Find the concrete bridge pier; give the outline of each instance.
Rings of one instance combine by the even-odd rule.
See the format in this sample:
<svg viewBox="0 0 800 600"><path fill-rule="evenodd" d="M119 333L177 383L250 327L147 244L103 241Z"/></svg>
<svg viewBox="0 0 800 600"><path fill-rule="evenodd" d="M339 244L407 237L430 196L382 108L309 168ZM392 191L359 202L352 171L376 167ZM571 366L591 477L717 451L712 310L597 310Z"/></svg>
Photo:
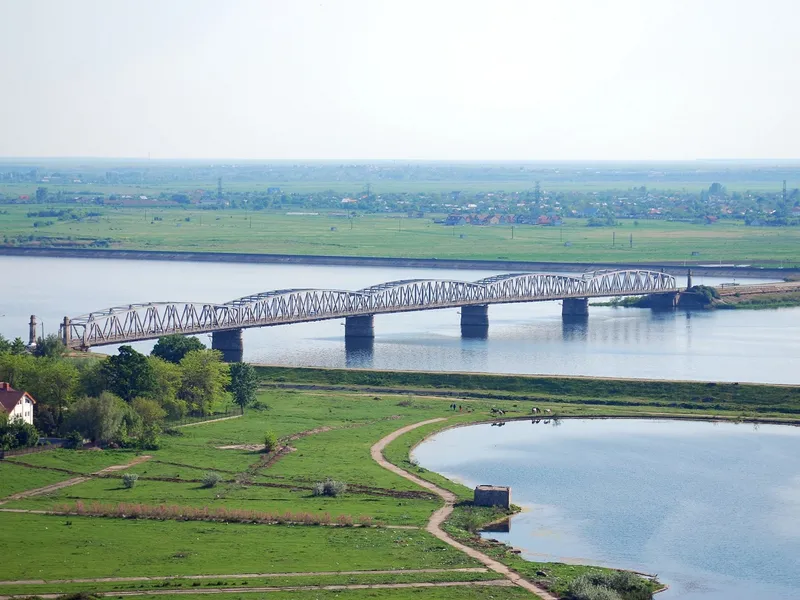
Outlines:
<svg viewBox="0 0 800 600"><path fill-rule="evenodd" d="M461 333L463 338L487 339L488 335L489 320L488 319L488 305L482 305L463 306L461 309Z"/></svg>
<svg viewBox="0 0 800 600"><path fill-rule="evenodd" d="M221 351L223 355L223 360L230 363L235 362L241 362L243 357L243 352L242 329L227 330L212 332L212 349Z"/></svg>
<svg viewBox="0 0 800 600"><path fill-rule="evenodd" d="M648 297L648 304L652 310L667 311L677 308L680 297L680 292L668 292L670 293L653 294Z"/></svg>
<svg viewBox="0 0 800 600"><path fill-rule="evenodd" d="M584 319L588 318L588 298L565 298L562 302L562 318L569 319Z"/></svg>
<svg viewBox="0 0 800 600"><path fill-rule="evenodd" d="M352 338L363 338L374 339L374 315L366 315L362 316L346 317L345 322L345 339Z"/></svg>

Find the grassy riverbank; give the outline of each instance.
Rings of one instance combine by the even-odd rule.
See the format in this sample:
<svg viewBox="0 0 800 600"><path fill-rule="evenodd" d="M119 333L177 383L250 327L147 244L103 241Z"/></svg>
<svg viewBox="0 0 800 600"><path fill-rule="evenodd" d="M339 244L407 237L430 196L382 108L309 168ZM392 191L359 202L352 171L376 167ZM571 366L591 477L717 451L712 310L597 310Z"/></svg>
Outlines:
<svg viewBox="0 0 800 600"><path fill-rule="evenodd" d="M278 386L285 385L328 387L334 389L390 390L399 393L436 394L454 398L481 398L489 400L516 400L534 403L555 402L575 409L586 410L590 407L651 408L711 411L766 416L800 415L800 386L771 385L706 382L594 378L407 371L391 371L257 366L258 371L267 383Z"/></svg>
<svg viewBox="0 0 800 600"><path fill-rule="evenodd" d="M527 562L502 544L484 541L473 532L483 523L499 517L497 511L470 507L471 491L409 461L409 448L441 428L495 419L530 416L531 401L554 416L655 416L793 418L800 413L800 398L796 387L478 375L259 368L265 386L258 398L270 408L246 413L243 417L178 429L136 466L99 475L98 470L144 458L137 452L56 450L0 460L0 546L4 557L0 593L27 595L84 591L109 594L129 592L145 595L152 589L229 589L237 593L254 592L265 586L294 590L271 592L269 598L327 598L320 586L378 585L368 597L391 600L486 597L489 588L494 599L533 597L520 588L495 587L502 576L429 534L423 527L441 499L384 468L370 458L370 449L378 440L401 427L434 418L443 419L405 434L389 445L383 454L394 464L455 493L460 503L445 527L451 536L482 551L556 594L563 594L573 579L584 574L610 572L592 567ZM314 496L313 485L328 478L347 483L346 491L336 497ZM283 451L266 455L258 449L268 429L280 436ZM46 493L27 495L23 491L60 482L72 484ZM385 588L393 584L459 585L457 592L447 587ZM121 484L125 471L140 476L132 489ZM337 597L360 599L364 590L342 589ZM276 386L323 385L333 389L282 389ZM220 476L213 488L203 484L209 470ZM220 507L243 522L215 518ZM265 514L274 514L275 525L257 523ZM684 399L692 408L660 406ZM456 393L461 411L450 410ZM691 394L706 394L692 401Z"/></svg>
<svg viewBox="0 0 800 600"><path fill-rule="evenodd" d="M576 262L638 263L681 262L764 264L787 267L796 265L800 228L747 227L740 223L716 223L712 226L661 221L621 221L617 227L587 227L586 219L567 219L561 227L525 226L470 226L448 227L433 223L432 218L408 218L404 215L363 215L349 220L324 211L306 215L292 215L281 212L230 210L211 211L192 208L138 208L92 207L93 216L83 216L87 210L70 205L47 206L51 211L71 211L77 218L37 217L26 216L37 207L9 205L0 213L1 242L27 246L86 247L90 245L112 248L144 250L263 253L308 255Z"/></svg>

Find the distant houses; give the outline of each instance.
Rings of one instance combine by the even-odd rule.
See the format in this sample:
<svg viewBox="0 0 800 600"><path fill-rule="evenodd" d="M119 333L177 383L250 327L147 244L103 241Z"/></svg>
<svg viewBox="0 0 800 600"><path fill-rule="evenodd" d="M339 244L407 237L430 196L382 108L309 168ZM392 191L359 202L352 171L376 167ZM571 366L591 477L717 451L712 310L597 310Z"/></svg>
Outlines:
<svg viewBox="0 0 800 600"><path fill-rule="evenodd" d="M449 215L443 220L438 222L446 226L469 225L483 226L524 224L550 226L558 226L562 224L562 217L558 215L543 215L536 217L525 215L501 214L466 214L454 213Z"/></svg>

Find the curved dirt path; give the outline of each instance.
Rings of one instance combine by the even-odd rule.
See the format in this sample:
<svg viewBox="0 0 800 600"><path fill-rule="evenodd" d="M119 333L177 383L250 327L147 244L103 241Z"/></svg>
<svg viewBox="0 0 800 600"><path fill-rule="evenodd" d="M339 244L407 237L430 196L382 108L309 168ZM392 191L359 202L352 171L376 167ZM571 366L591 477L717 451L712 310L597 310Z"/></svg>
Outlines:
<svg viewBox="0 0 800 600"><path fill-rule="evenodd" d="M434 536L471 557L476 559L490 569L501 574L515 584L535 594L543 600L559 600L542 588L525 579L505 565L483 553L473 548L467 546L453 539L441 528L442 524L452 512L457 498L452 492L439 487L408 472L387 461L383 455L383 451L387 445L405 433L426 425L447 420L444 418L435 418L406 426L395 431L384 437L371 447L371 457L384 468L413 482L420 486L437 494L444 500L444 506L433 513L425 529Z"/></svg>

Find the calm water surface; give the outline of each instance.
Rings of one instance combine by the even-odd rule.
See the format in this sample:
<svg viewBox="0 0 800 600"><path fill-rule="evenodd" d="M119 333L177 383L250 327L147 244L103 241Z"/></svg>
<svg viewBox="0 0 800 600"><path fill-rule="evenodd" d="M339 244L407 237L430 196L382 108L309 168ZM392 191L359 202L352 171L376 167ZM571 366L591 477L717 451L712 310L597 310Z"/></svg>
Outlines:
<svg viewBox="0 0 800 600"><path fill-rule="evenodd" d="M800 427L635 420L563 420L556 426L513 421L502 427L480 425L444 431L413 451L422 466L473 486L482 483L512 486L513 501L525 510L511 519L510 532L484 534L520 548L529 560L588 563L627 568L655 574L671 588L657 598L667 600L800 599Z"/></svg>
<svg viewBox="0 0 800 600"><path fill-rule="evenodd" d="M489 339L461 339L458 308L376 316L374 345L364 348L345 346L342 320L244 330L245 360L278 365L488 372L796 383L800 382L800 308L759 311L677 312L654 314L650 310L591 307L588 323L563 325L558 301L490 307ZM53 333L65 315L76 316L107 307L149 301L223 302L257 292L295 287L357 289L390 280L427 277L474 280L498 273L493 271L416 269L291 265L242 264L9 257L0 257L3 292L0 302L0 332L7 337L20 336L26 340L29 315L37 314L47 332ZM697 277L696 283L715 284L721 280ZM141 351L149 352L152 342L134 344ZM114 346L96 349L113 353Z"/></svg>

